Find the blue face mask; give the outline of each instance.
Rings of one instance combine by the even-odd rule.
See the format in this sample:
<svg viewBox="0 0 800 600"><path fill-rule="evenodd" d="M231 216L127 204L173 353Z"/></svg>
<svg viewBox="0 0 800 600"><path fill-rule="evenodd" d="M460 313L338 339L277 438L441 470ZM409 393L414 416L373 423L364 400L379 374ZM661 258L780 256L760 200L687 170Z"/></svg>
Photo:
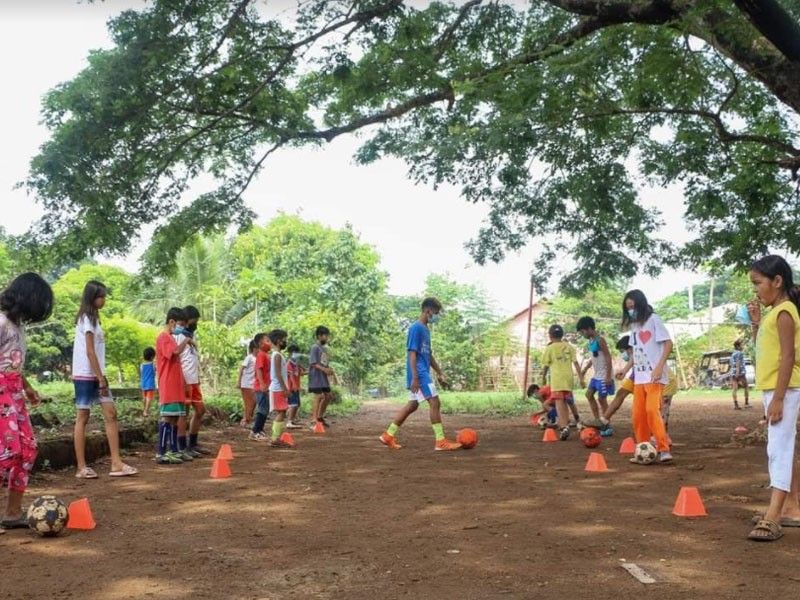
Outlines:
<svg viewBox="0 0 800 600"><path fill-rule="evenodd" d="M626 351L621 354L621 358L626 362L627 362L630 360L630 356L628 352Z"/></svg>
<svg viewBox="0 0 800 600"><path fill-rule="evenodd" d="M628 316L632 319L636 319L638 315L638 311L635 309L628 309L627 312Z"/></svg>

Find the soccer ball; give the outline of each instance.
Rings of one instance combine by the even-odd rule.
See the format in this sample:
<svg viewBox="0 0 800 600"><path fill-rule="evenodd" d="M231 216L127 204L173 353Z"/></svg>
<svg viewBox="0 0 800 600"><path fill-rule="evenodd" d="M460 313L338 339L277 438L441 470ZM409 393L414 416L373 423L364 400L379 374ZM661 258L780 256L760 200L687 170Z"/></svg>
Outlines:
<svg viewBox="0 0 800 600"><path fill-rule="evenodd" d="M52 537L56 536L66 527L68 520L68 509L65 503L56 497L51 495L45 495L37 498L30 504L27 514L28 523L29 527L39 535L45 537Z"/></svg>
<svg viewBox="0 0 800 600"><path fill-rule="evenodd" d="M478 436L476 431L470 428L466 428L461 430L457 433L456 441L461 444L463 449L469 449L473 448L477 445L478 441Z"/></svg>
<svg viewBox="0 0 800 600"><path fill-rule="evenodd" d="M540 429L546 429L549 422L548 419L546 415L543 415L538 418L537 423Z"/></svg>
<svg viewBox="0 0 800 600"><path fill-rule="evenodd" d="M653 463L657 457L657 450L651 443L647 442L638 443L635 449L634 456L637 463L645 465Z"/></svg>
<svg viewBox="0 0 800 600"><path fill-rule="evenodd" d="M587 427L582 430L580 434L580 438L584 445L588 448L595 448L600 445L601 441L601 437L597 429L591 427Z"/></svg>

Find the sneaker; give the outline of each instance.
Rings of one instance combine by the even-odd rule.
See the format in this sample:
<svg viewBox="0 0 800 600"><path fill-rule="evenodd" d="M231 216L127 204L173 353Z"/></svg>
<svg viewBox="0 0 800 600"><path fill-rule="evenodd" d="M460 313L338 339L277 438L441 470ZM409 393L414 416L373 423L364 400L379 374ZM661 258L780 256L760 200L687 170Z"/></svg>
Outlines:
<svg viewBox="0 0 800 600"><path fill-rule="evenodd" d="M176 454L171 452L166 452L165 454L156 456L156 462L159 464L182 464L183 460Z"/></svg>
<svg viewBox="0 0 800 600"><path fill-rule="evenodd" d="M436 442L434 449L436 451L452 451L461 449L462 445L459 443L450 441L446 439L443 439Z"/></svg>
<svg viewBox="0 0 800 600"><path fill-rule="evenodd" d="M204 456L196 447L191 447L193 448L188 448L185 452L194 458L200 458Z"/></svg>
<svg viewBox="0 0 800 600"><path fill-rule="evenodd" d="M179 451L178 455L183 462L189 462L194 460L194 457L191 452L187 449L185 449L187 450Z"/></svg>
<svg viewBox="0 0 800 600"><path fill-rule="evenodd" d="M255 433L251 431L249 435L248 434L248 439L252 441L263 442L265 442L269 440L269 438L263 432Z"/></svg>
<svg viewBox="0 0 800 600"><path fill-rule="evenodd" d="M293 447L292 445L282 440L278 439L276 440L272 440L269 442L269 446L273 448L277 448L288 449Z"/></svg>
<svg viewBox="0 0 800 600"><path fill-rule="evenodd" d="M609 437L613 436L614 432L614 431L613 427L609 424L604 427L604 428L600 430L600 433L601 437Z"/></svg>
<svg viewBox="0 0 800 600"><path fill-rule="evenodd" d="M668 463L673 461L673 457L671 453L672 452L664 451L659 454L659 458L658 459L659 463Z"/></svg>
<svg viewBox="0 0 800 600"><path fill-rule="evenodd" d="M205 456L213 454L212 453L212 451L200 445L194 445L196 446L192 446L191 451L201 456Z"/></svg>
<svg viewBox="0 0 800 600"><path fill-rule="evenodd" d="M302 429L303 425L297 424L291 421L288 421L286 425L286 429L294 429L292 430Z"/></svg>
<svg viewBox="0 0 800 600"><path fill-rule="evenodd" d="M570 435L570 428L568 427L564 427L561 431L559 436L561 441L566 441L569 439Z"/></svg>
<svg viewBox="0 0 800 600"><path fill-rule="evenodd" d="M595 428L599 430L601 430L604 426L604 424L602 420L598 419L592 419L585 422L586 426Z"/></svg>
<svg viewBox="0 0 800 600"><path fill-rule="evenodd" d="M576 425L576 427L577 431L581 431L587 427L580 421L578 421Z"/></svg>
<svg viewBox="0 0 800 600"><path fill-rule="evenodd" d="M568 426L571 428L576 428L578 424L578 422L573 420L571 420L568 422Z"/></svg>
<svg viewBox="0 0 800 600"><path fill-rule="evenodd" d="M379 436L380 442L389 448L394 450L398 450L402 448L402 447L396 440L395 436L392 436L385 432Z"/></svg>

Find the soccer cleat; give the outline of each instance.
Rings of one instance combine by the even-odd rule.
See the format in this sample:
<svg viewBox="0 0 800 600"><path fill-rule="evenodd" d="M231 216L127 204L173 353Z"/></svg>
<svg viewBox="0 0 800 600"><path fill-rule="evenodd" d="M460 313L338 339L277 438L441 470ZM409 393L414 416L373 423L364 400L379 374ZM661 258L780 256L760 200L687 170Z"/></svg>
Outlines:
<svg viewBox="0 0 800 600"><path fill-rule="evenodd" d="M389 448L394 450L398 450L402 448L402 447L396 440L395 436L392 436L385 432L379 436L380 442Z"/></svg>
<svg viewBox="0 0 800 600"><path fill-rule="evenodd" d="M602 429L601 429L600 433L601 437L609 437L613 436L614 432L614 428L609 423Z"/></svg>
<svg viewBox="0 0 800 600"><path fill-rule="evenodd" d="M256 433L250 432L249 436L248 434L248 439L252 441L263 442L265 442L269 440L268 436L262 432Z"/></svg>
<svg viewBox="0 0 800 600"><path fill-rule="evenodd" d="M204 456L211 455L212 451L204 447L199 445L194 445L196 446L192 446L191 450L195 453L201 455L199 456Z"/></svg>
<svg viewBox="0 0 800 600"><path fill-rule="evenodd" d="M280 439L271 440L269 444L270 447L275 448L288 449L292 448L292 445Z"/></svg>
<svg viewBox="0 0 800 600"><path fill-rule="evenodd" d="M192 455L188 449L181 451L177 454L183 462L189 462L194 460L194 456Z"/></svg>
<svg viewBox="0 0 800 600"><path fill-rule="evenodd" d="M156 462L159 464L182 464L183 460L175 453L170 452L166 452L165 454L156 456Z"/></svg>
<svg viewBox="0 0 800 600"><path fill-rule="evenodd" d="M561 441L566 441L569 439L570 435L570 430L568 426L561 429L560 436L559 436Z"/></svg>
<svg viewBox="0 0 800 600"><path fill-rule="evenodd" d="M671 453L672 452L664 451L659 454L659 459L658 459L660 463L667 463L672 462L673 458L673 457Z"/></svg>
<svg viewBox="0 0 800 600"><path fill-rule="evenodd" d="M193 448L186 448L188 449L184 452L189 455L193 458L200 458L204 456L201 452L198 451L196 447L191 447Z"/></svg>
<svg viewBox="0 0 800 600"><path fill-rule="evenodd" d="M461 449L462 445L459 443L450 441L446 439L436 441L434 449L436 451L452 451Z"/></svg>

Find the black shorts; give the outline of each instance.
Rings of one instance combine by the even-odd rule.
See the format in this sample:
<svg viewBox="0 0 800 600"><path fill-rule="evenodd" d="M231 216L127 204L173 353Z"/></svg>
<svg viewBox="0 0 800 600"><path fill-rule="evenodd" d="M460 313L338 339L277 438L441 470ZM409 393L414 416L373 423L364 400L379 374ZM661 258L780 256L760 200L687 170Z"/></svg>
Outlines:
<svg viewBox="0 0 800 600"><path fill-rule="evenodd" d="M316 387L314 388L310 388L308 389L309 393L314 394L328 394L332 391L330 387Z"/></svg>

